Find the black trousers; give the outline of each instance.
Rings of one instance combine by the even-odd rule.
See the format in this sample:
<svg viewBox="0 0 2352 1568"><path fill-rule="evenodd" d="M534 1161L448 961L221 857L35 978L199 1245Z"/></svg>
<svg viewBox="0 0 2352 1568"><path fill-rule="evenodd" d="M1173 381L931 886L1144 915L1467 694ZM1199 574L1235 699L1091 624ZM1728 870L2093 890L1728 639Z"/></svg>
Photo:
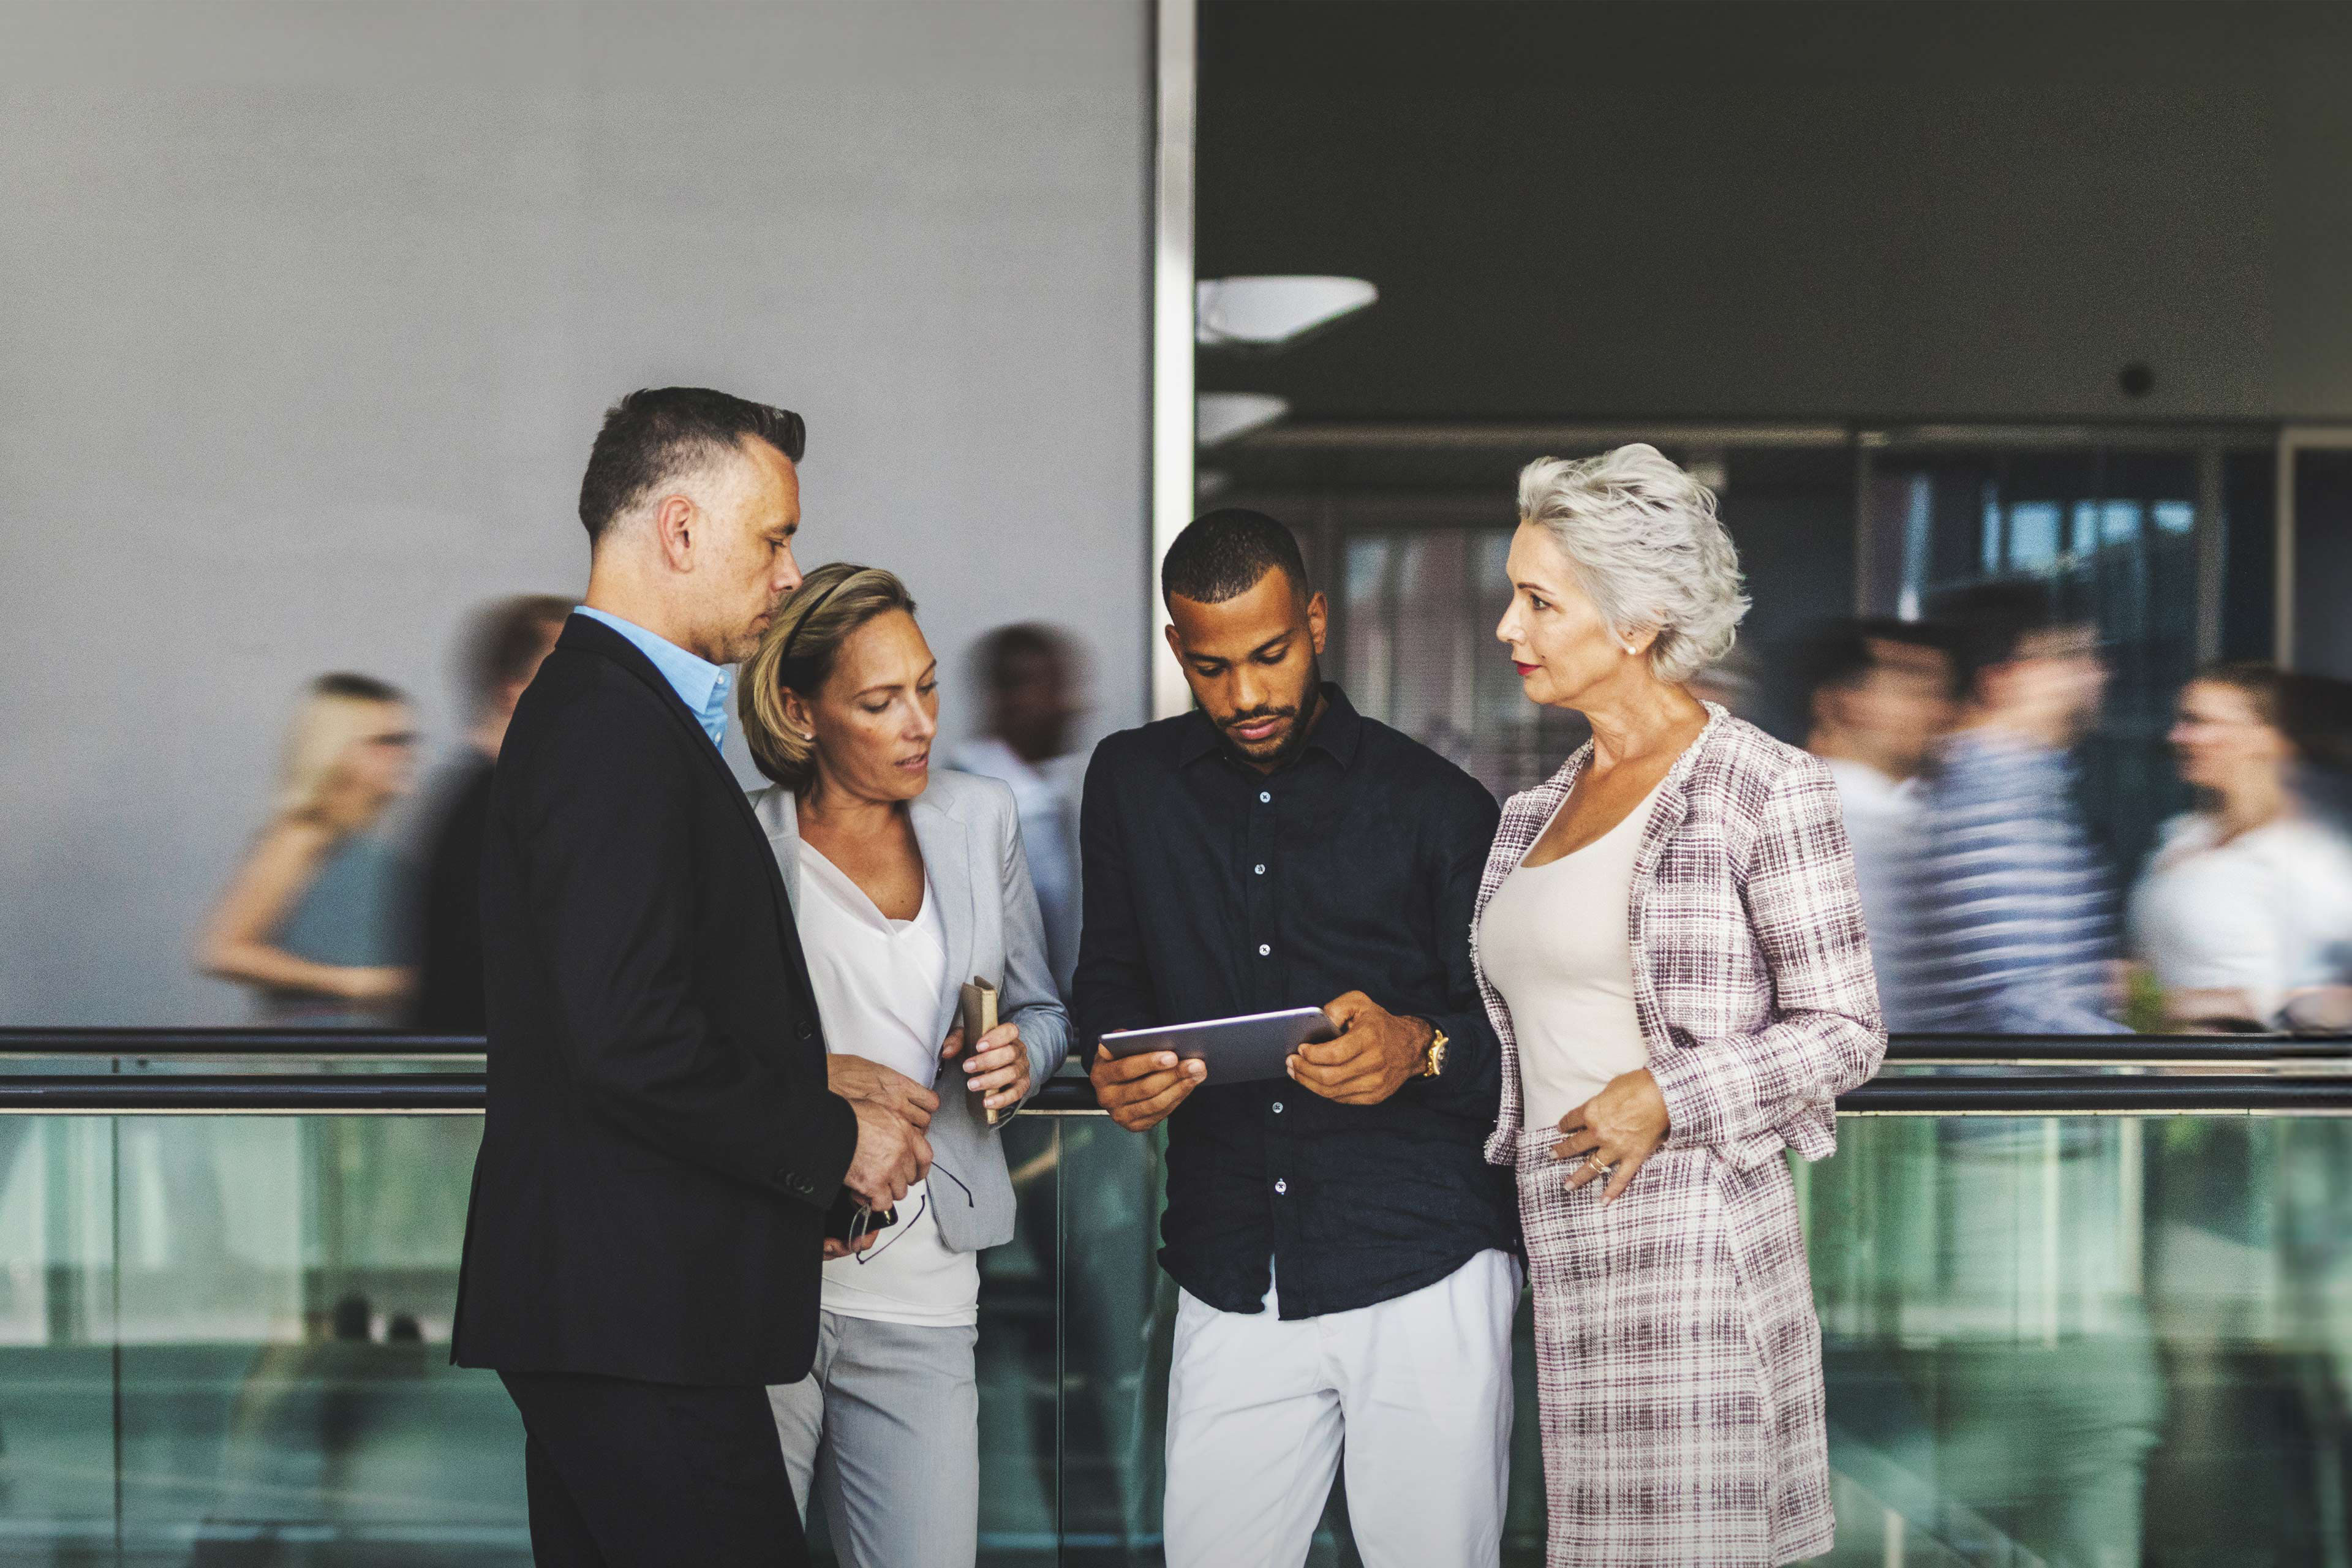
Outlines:
<svg viewBox="0 0 2352 1568"><path fill-rule="evenodd" d="M764 1388L681 1386L568 1373L500 1373L527 1428L527 1496L534 1561L542 1568L808 1568L809 1555Z"/></svg>

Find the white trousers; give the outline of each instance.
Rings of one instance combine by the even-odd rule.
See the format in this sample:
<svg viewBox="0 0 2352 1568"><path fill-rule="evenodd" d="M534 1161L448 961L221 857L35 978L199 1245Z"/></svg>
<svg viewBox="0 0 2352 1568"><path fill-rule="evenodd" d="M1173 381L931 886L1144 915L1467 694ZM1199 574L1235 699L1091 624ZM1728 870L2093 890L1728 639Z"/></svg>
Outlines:
<svg viewBox="0 0 2352 1568"><path fill-rule="evenodd" d="M1507 1500L1512 1412L1511 1327L1522 1284L1518 1264L1505 1252L1487 1250L1444 1279L1386 1303L1283 1322L1272 1286L1258 1314L1223 1313L1181 1290L1169 1392L1164 1529L1167 1568L1295 1568L1303 1563L1344 1454L1348 1513L1366 1568L1493 1568L1497 1563Z"/></svg>

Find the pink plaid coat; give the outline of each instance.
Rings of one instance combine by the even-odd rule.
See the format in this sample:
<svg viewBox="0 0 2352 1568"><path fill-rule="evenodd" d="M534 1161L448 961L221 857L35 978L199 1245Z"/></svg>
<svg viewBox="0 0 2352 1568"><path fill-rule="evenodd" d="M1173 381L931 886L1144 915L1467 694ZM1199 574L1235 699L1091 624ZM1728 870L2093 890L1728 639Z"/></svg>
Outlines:
<svg viewBox="0 0 2352 1568"><path fill-rule="evenodd" d="M1601 1207L1600 1182L1570 1192L1547 1129L1522 1132L1518 1053L1507 1003L1478 968L1483 998L1503 1047L1501 1113L1486 1151L1490 1162L1517 1164L1534 1300L1551 1565L1781 1564L1828 1551L1832 1539L1820 1336L1786 1148L1815 1160L1834 1150L1833 1097L1875 1072L1885 1039L1840 798L1823 764L1709 704L1711 721L1662 784L1636 854L1628 921L1638 1019L1672 1120L1668 1137L1614 1205ZM1487 902L1549 823L1591 754L1588 745L1546 783L1507 802L1482 883L1473 944Z"/></svg>

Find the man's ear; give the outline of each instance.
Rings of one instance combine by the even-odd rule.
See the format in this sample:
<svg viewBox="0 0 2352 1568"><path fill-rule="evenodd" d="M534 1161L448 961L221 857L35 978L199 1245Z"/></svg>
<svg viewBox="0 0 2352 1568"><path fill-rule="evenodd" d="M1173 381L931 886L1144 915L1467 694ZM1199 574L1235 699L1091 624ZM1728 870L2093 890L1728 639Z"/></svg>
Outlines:
<svg viewBox="0 0 2352 1568"><path fill-rule="evenodd" d="M698 509L692 500L679 493L664 497L657 505L652 518L656 542L666 562L673 571L684 573L692 571L694 544L702 521Z"/></svg>
<svg viewBox="0 0 2352 1568"><path fill-rule="evenodd" d="M1163 636L1171 653L1178 660L1181 665L1183 661L1183 648L1175 627L1171 623L1163 626Z"/></svg>
<svg viewBox="0 0 2352 1568"><path fill-rule="evenodd" d="M1325 652L1328 634L1328 603L1322 591L1316 591L1309 598L1307 609L1307 617L1313 650L1318 657Z"/></svg>

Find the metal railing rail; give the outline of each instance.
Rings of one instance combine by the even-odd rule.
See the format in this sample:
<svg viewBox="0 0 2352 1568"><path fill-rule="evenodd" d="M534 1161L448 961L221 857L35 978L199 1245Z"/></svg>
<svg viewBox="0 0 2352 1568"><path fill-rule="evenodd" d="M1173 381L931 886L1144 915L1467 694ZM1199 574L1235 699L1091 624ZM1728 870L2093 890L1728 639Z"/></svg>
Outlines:
<svg viewBox="0 0 2352 1568"><path fill-rule="evenodd" d="M1840 1114L1927 1116L2182 1115L2352 1115L2352 1041L2239 1037L1906 1037L1893 1043L1888 1060L1898 1068L1840 1099ZM30 1059L105 1058L115 1064L111 1072L0 1072L0 1114L478 1114L485 1108L486 1080L482 1070L352 1073L331 1070L340 1061L479 1059L480 1038L357 1030L0 1029L0 1057ZM1102 1114L1086 1079L1066 1074L1046 1084L1030 1111L1052 1115ZM316 1062L326 1071L124 1071L124 1063L239 1060Z"/></svg>
<svg viewBox="0 0 2352 1568"><path fill-rule="evenodd" d="M2162 1069L2185 1066L2229 1066L2250 1071L2339 1062L2352 1069L2352 1036L2217 1034L2089 1036L2035 1035L1903 1034L1891 1037L1886 1063L1902 1067L2040 1065ZM480 1036L391 1030L236 1027L0 1027L0 1065L8 1058L117 1058L144 1059L256 1058L279 1057L305 1060L468 1060L484 1057L487 1041Z"/></svg>

